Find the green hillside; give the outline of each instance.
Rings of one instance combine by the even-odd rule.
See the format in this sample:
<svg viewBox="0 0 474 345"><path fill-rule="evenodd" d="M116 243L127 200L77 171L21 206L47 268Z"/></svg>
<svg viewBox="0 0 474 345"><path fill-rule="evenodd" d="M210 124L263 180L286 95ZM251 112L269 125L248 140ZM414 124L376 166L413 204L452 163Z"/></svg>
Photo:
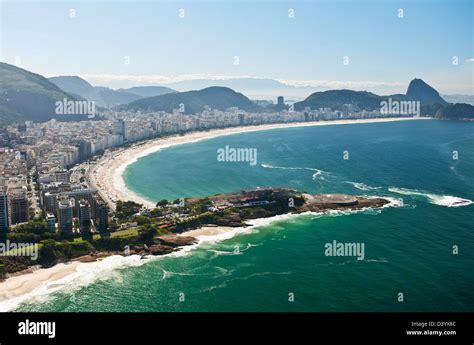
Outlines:
<svg viewBox="0 0 474 345"><path fill-rule="evenodd" d="M0 63L0 125L29 120L40 122L48 121L52 118L57 118L63 120L71 120L77 118L70 115L61 115L59 116L55 114L55 101L62 101L65 97L69 100L75 100L75 98L65 92L42 76L5 63Z"/></svg>
<svg viewBox="0 0 474 345"><path fill-rule="evenodd" d="M236 92L229 88L223 87L210 87L199 91L177 92L153 97L145 98L132 102L126 106L126 110L137 111L162 111L171 112L175 109L179 109L181 104L184 104L184 114L192 114L204 111L206 105L212 109L225 110L231 107L237 107L242 110L249 111L259 111L260 109L257 105L242 94Z"/></svg>
<svg viewBox="0 0 474 345"><path fill-rule="evenodd" d="M380 109L380 102L386 97L382 97L367 91L339 90L330 90L328 91L316 92L312 94L303 101L295 103L295 110L304 110L307 106L311 109L326 108L328 107L333 109L340 110L344 104L352 104L362 109L369 110Z"/></svg>

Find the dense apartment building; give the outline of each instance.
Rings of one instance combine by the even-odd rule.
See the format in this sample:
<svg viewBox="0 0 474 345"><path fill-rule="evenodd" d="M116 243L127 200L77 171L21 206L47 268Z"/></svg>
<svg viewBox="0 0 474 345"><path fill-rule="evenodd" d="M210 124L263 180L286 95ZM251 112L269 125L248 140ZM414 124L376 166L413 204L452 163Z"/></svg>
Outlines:
<svg viewBox="0 0 474 345"><path fill-rule="evenodd" d="M55 232L56 228L56 219L55 215L51 213L47 213L46 216L45 220L46 220L48 227L48 228L51 232Z"/></svg>
<svg viewBox="0 0 474 345"><path fill-rule="evenodd" d="M69 199L70 198L75 200L75 207L73 211L74 213L73 212L74 217L79 217L79 215L80 201L83 200L87 201L89 205L94 205L93 195L98 191L95 189L89 189L81 188L79 189L75 189L69 192L65 192Z"/></svg>
<svg viewBox="0 0 474 345"><path fill-rule="evenodd" d="M104 233L108 231L108 208L107 204L100 196L96 194L94 197L94 201L95 205L94 210L95 210L94 215L94 223L96 230L102 233Z"/></svg>
<svg viewBox="0 0 474 345"><path fill-rule="evenodd" d="M21 190L15 190L9 195L9 199L10 207L9 205L10 215L10 224L13 225L29 221L29 205L27 196L25 191Z"/></svg>
<svg viewBox="0 0 474 345"><path fill-rule="evenodd" d="M60 232L65 235L73 235L73 215L74 203L75 205L74 199L61 198L58 203L58 223Z"/></svg>
<svg viewBox="0 0 474 345"><path fill-rule="evenodd" d="M79 224L80 230L83 235L87 235L90 234L91 230L92 223L91 220L91 207L88 201L84 200L80 200L79 203Z"/></svg>
<svg viewBox="0 0 474 345"><path fill-rule="evenodd" d="M0 241L4 242L6 240L6 236L9 226L9 207L8 196L4 188L0 186Z"/></svg>

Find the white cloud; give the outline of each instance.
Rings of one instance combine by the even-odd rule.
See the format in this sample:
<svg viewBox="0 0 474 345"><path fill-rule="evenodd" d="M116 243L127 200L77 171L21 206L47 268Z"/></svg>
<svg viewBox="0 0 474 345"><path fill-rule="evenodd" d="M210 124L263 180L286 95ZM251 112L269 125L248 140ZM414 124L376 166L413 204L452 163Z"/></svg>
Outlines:
<svg viewBox="0 0 474 345"><path fill-rule="evenodd" d="M193 74L176 76L150 75L127 75L105 74L85 74L80 76L87 80L107 83L121 81L126 81L139 83L154 84L169 84L182 81L195 80L207 79L212 80L226 80L233 79L246 78L265 79L251 76L218 76L206 74Z"/></svg>
<svg viewBox="0 0 474 345"><path fill-rule="evenodd" d="M288 85L295 86L303 87L305 86L319 88L340 89L344 88L355 89L359 89L366 88L370 89L380 87L405 87L407 83L403 82L391 82L369 81L345 81L323 80L278 80L281 82Z"/></svg>

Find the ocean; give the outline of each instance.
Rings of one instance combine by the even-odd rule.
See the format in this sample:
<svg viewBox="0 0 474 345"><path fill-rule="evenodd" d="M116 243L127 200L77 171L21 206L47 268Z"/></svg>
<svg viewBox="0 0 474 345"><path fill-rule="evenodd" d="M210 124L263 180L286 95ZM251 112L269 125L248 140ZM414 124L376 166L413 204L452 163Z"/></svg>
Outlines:
<svg viewBox="0 0 474 345"><path fill-rule="evenodd" d="M15 308L20 311L155 311L291 311L474 311L474 203L474 123L429 120L277 129L226 136L168 148L140 159L126 169L124 177L129 189L151 200L203 196L249 188L269 186L288 187L312 193L343 193L391 198L391 205L382 209L285 216L262 221L234 237L219 241L210 241L177 254L147 259L112 257L76 278L50 288L56 292L39 294ZM218 161L216 151L227 146L231 148L256 149L257 163ZM325 245L332 242L364 244L364 260L352 256L326 256Z"/></svg>

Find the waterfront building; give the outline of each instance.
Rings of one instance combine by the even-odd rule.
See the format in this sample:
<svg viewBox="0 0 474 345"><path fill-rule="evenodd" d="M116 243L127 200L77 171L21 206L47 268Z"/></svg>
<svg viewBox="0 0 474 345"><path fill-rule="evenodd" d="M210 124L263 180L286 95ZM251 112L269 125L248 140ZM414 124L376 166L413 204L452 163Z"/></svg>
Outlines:
<svg viewBox="0 0 474 345"><path fill-rule="evenodd" d="M74 199L61 198L58 203L58 220L59 228L62 233L66 235L73 235L73 209L75 204Z"/></svg>
<svg viewBox="0 0 474 345"><path fill-rule="evenodd" d="M284 97L282 96L278 96L277 101L277 105L280 107L284 106Z"/></svg>
<svg viewBox="0 0 474 345"><path fill-rule="evenodd" d="M79 203L79 226L82 234L89 234L91 230L91 208L89 203L85 200L80 200Z"/></svg>
<svg viewBox="0 0 474 345"><path fill-rule="evenodd" d="M93 205L93 194L97 192L97 190L95 189L75 189L70 192L66 192L66 195L70 198L74 199L75 201L75 207L73 211L73 215L76 217L79 217L79 203L81 200L85 200L90 204L88 205Z"/></svg>
<svg viewBox="0 0 474 345"><path fill-rule="evenodd" d="M79 140L78 145L78 149L79 159L80 161L84 161L91 157L92 153L92 144L90 141L86 140Z"/></svg>
<svg viewBox="0 0 474 345"><path fill-rule="evenodd" d="M48 228L53 232L55 231L56 217L51 213L47 213L46 217L46 221L48 225Z"/></svg>
<svg viewBox="0 0 474 345"><path fill-rule="evenodd" d="M94 216L94 223L96 228L99 232L103 233L108 231L108 209L107 204L100 196L96 195L94 197L95 208L94 206L95 211Z"/></svg>
<svg viewBox="0 0 474 345"><path fill-rule="evenodd" d="M124 142L126 142L128 141L128 137L129 125L127 121L123 120L121 120L120 123L121 127L120 129L123 139Z"/></svg>

